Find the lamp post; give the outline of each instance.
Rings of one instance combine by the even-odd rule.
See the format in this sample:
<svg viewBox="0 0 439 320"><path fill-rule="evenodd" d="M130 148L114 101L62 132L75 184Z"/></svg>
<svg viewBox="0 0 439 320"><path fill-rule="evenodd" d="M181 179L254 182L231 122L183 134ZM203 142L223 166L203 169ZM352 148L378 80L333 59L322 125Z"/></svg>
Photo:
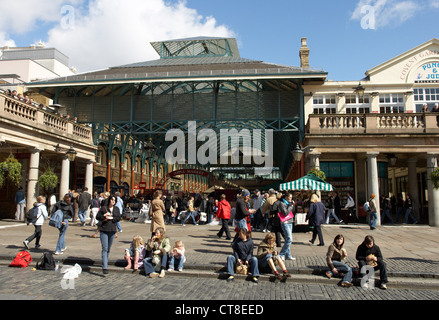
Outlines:
<svg viewBox="0 0 439 320"><path fill-rule="evenodd" d="M153 144L151 136L148 140L148 141L144 148L146 152L147 158L150 159L154 156L155 152L157 149L157 147Z"/></svg>
<svg viewBox="0 0 439 320"><path fill-rule="evenodd" d="M353 88L358 95L361 100L364 97L365 89L361 84L361 82L359 82L359 85L357 87Z"/></svg>
<svg viewBox="0 0 439 320"><path fill-rule="evenodd" d="M291 152L293 156L294 161L296 162L300 162L302 158L304 152L301 148L299 144L300 143L297 143L295 149Z"/></svg>
<svg viewBox="0 0 439 320"><path fill-rule="evenodd" d="M153 144L151 136L148 140L147 144L144 147L146 154L147 160L148 158L150 168L149 169L150 172L149 177L149 188L152 189L152 171L151 160L153 157L157 149L157 147Z"/></svg>
<svg viewBox="0 0 439 320"><path fill-rule="evenodd" d="M76 157L77 153L74 149L72 145L71 145L69 149L65 149L60 147L58 143L56 147L55 146L55 151L58 152L62 152L66 151L66 153L65 154L70 162L74 162Z"/></svg>

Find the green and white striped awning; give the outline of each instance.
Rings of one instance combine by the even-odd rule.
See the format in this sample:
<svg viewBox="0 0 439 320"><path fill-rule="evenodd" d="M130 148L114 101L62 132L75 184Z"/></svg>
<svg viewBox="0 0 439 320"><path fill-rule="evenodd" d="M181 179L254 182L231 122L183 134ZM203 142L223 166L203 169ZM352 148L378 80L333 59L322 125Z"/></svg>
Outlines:
<svg viewBox="0 0 439 320"><path fill-rule="evenodd" d="M297 190L302 190L325 191L333 191L333 186L321 179L313 175L309 174L297 180L290 182L280 184L279 189L280 191Z"/></svg>

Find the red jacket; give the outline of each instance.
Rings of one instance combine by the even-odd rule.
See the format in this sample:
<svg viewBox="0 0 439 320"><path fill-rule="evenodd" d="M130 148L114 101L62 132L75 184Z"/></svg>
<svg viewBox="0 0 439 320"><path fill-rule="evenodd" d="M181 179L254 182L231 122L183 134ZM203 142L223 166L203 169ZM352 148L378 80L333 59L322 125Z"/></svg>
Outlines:
<svg viewBox="0 0 439 320"><path fill-rule="evenodd" d="M231 213L231 207L229 202L226 199L219 201L217 213L218 218L223 219L230 219Z"/></svg>

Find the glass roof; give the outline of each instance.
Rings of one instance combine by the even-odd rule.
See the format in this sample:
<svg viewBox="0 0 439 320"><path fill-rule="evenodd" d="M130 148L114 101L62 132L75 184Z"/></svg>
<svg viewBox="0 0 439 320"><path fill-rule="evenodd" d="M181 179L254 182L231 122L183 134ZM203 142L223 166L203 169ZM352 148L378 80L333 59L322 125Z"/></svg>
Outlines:
<svg viewBox="0 0 439 320"><path fill-rule="evenodd" d="M195 38L191 38L172 40L157 42L152 42L151 44L156 51L160 56L161 59L188 57L198 57L202 56L215 57L234 57L239 58L240 56L237 44L236 39L232 38L197 37L196 37Z"/></svg>

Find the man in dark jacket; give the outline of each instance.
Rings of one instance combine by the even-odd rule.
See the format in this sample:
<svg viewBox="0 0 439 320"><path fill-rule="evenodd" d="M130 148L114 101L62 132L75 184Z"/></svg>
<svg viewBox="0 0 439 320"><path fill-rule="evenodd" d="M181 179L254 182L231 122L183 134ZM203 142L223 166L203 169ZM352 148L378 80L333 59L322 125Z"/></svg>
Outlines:
<svg viewBox="0 0 439 320"><path fill-rule="evenodd" d="M249 218L250 214L255 212L255 210L254 209L250 209L249 198L250 200L250 192L246 189L244 189L241 194L241 197L237 199L236 204L236 208L235 219L238 225L239 229L243 228L247 230L249 230L250 223L247 221L247 217L249 221Z"/></svg>
<svg viewBox="0 0 439 320"><path fill-rule="evenodd" d="M374 268L375 271L378 270L380 271L380 279L381 283L380 288L383 289L387 289L386 284L388 281L387 275L386 264L383 259L383 257L380 248L376 245L373 237L369 235L365 237L365 238L362 244L357 248L356 257L358 261L360 272L362 272L364 277L366 271L362 268L368 265Z"/></svg>
<svg viewBox="0 0 439 320"><path fill-rule="evenodd" d="M90 192L89 194L88 189L89 188L85 187L83 192L79 194L78 202L79 212L78 210L78 215L80 219L80 223L83 227L84 226L86 222L87 213L89 206L90 208L91 200L92 198Z"/></svg>

